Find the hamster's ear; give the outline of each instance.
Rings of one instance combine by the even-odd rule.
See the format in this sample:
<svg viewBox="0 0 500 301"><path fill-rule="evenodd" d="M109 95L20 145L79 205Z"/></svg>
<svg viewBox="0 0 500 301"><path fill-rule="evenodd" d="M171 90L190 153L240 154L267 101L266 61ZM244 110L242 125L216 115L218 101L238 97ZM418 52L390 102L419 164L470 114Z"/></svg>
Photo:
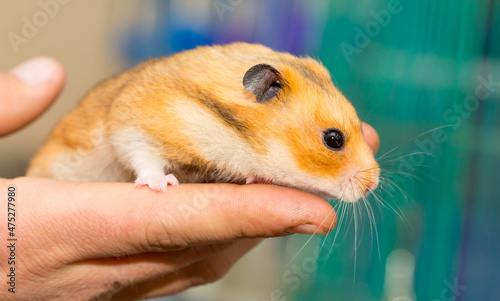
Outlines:
<svg viewBox="0 0 500 301"><path fill-rule="evenodd" d="M284 80L282 76L278 70L274 67L268 64L257 64L250 68L245 74L243 80L243 84L245 89L253 93L256 97L257 102L262 103L268 102L277 95L282 88L284 84Z"/></svg>

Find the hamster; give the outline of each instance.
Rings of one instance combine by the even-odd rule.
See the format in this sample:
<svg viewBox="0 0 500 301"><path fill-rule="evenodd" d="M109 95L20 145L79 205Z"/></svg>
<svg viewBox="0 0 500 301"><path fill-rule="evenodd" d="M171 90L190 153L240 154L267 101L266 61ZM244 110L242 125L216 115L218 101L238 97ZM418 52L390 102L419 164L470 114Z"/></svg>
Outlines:
<svg viewBox="0 0 500 301"><path fill-rule="evenodd" d="M135 181L136 186L148 186L155 191L165 191L168 185L193 182L203 183L226 182L242 184L265 183L291 187L315 194L323 198L354 202L378 186L380 169L369 147L363 138L361 122L351 104L332 83L329 73L318 61L308 57L300 58L287 53L280 53L259 44L234 43L229 45L200 47L163 58L149 60L121 74L97 84L70 114L63 118L31 162L27 175L88 182Z"/></svg>

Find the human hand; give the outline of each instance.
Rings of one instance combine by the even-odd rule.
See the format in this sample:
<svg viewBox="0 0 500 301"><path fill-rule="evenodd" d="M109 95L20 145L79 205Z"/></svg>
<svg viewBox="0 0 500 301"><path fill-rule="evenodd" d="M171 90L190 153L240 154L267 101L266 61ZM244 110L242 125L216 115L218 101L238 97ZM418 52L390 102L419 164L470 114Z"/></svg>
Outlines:
<svg viewBox="0 0 500 301"><path fill-rule="evenodd" d="M12 300L40 299L61 300L86 300L98 297L102 300L133 300L171 294L193 286L213 281L221 277L235 262L259 242L248 238L281 236L293 233L324 234L335 225L335 214L329 204L320 198L303 192L271 185L187 184L169 188L165 193L156 193L149 189L137 189L130 183L82 183L33 178L20 178L12 180L0 180L0 191L7 196L7 187L16 187L17 194L15 210L20 218L16 227L17 246L16 275L16 294L11 295L4 289L0 294ZM8 274L7 258L9 249L2 248L1 273ZM7 216L5 202L2 206L3 216ZM2 237L7 238L6 228L2 228Z"/></svg>
<svg viewBox="0 0 500 301"><path fill-rule="evenodd" d="M82 183L34 178L0 179L1 216L7 217L7 187L15 187L17 195L15 199L16 221L16 294L9 293L5 287L0 292L0 299L18 300L35 299L66 300L70 299L131 300L171 294L193 286L218 279L243 255L260 241L252 238L280 236L294 233L325 234L335 226L336 216L331 206L321 198L300 191L271 185L187 184L169 188L166 193L156 193L148 189L137 189L130 183ZM0 74L0 135L7 135L28 123L44 110L58 94L64 82L64 72L59 64L49 59L34 61L9 73ZM0 272L9 275L11 266L7 265L10 249L1 248ZM6 227L0 227L1 238L8 238ZM46 76L36 75L39 71Z"/></svg>

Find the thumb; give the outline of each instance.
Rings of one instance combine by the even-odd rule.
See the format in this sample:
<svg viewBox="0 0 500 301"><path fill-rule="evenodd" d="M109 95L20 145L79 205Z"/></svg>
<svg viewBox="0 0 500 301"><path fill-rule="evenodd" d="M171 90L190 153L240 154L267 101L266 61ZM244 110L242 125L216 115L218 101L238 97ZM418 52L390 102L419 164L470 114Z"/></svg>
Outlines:
<svg viewBox="0 0 500 301"><path fill-rule="evenodd" d="M380 140L378 134L374 128L370 125L364 122L362 122L362 130L363 136L366 142L371 149L374 154L378 152L380 145Z"/></svg>
<svg viewBox="0 0 500 301"><path fill-rule="evenodd" d="M4 136L13 132L28 124L46 110L59 94L63 86L65 78L64 70L61 64L56 60L46 57L38 57L29 60L17 66L7 73L0 73L0 136Z"/></svg>

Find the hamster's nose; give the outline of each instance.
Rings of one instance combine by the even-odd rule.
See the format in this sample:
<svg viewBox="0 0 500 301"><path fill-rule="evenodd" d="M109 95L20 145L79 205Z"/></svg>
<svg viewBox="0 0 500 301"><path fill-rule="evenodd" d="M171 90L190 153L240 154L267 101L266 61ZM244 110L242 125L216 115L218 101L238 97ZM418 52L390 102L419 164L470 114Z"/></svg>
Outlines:
<svg viewBox="0 0 500 301"><path fill-rule="evenodd" d="M375 129L370 125L366 123L362 122L362 129L363 137L368 145L371 149L374 154L377 153L378 149L379 149L380 143L379 137Z"/></svg>

